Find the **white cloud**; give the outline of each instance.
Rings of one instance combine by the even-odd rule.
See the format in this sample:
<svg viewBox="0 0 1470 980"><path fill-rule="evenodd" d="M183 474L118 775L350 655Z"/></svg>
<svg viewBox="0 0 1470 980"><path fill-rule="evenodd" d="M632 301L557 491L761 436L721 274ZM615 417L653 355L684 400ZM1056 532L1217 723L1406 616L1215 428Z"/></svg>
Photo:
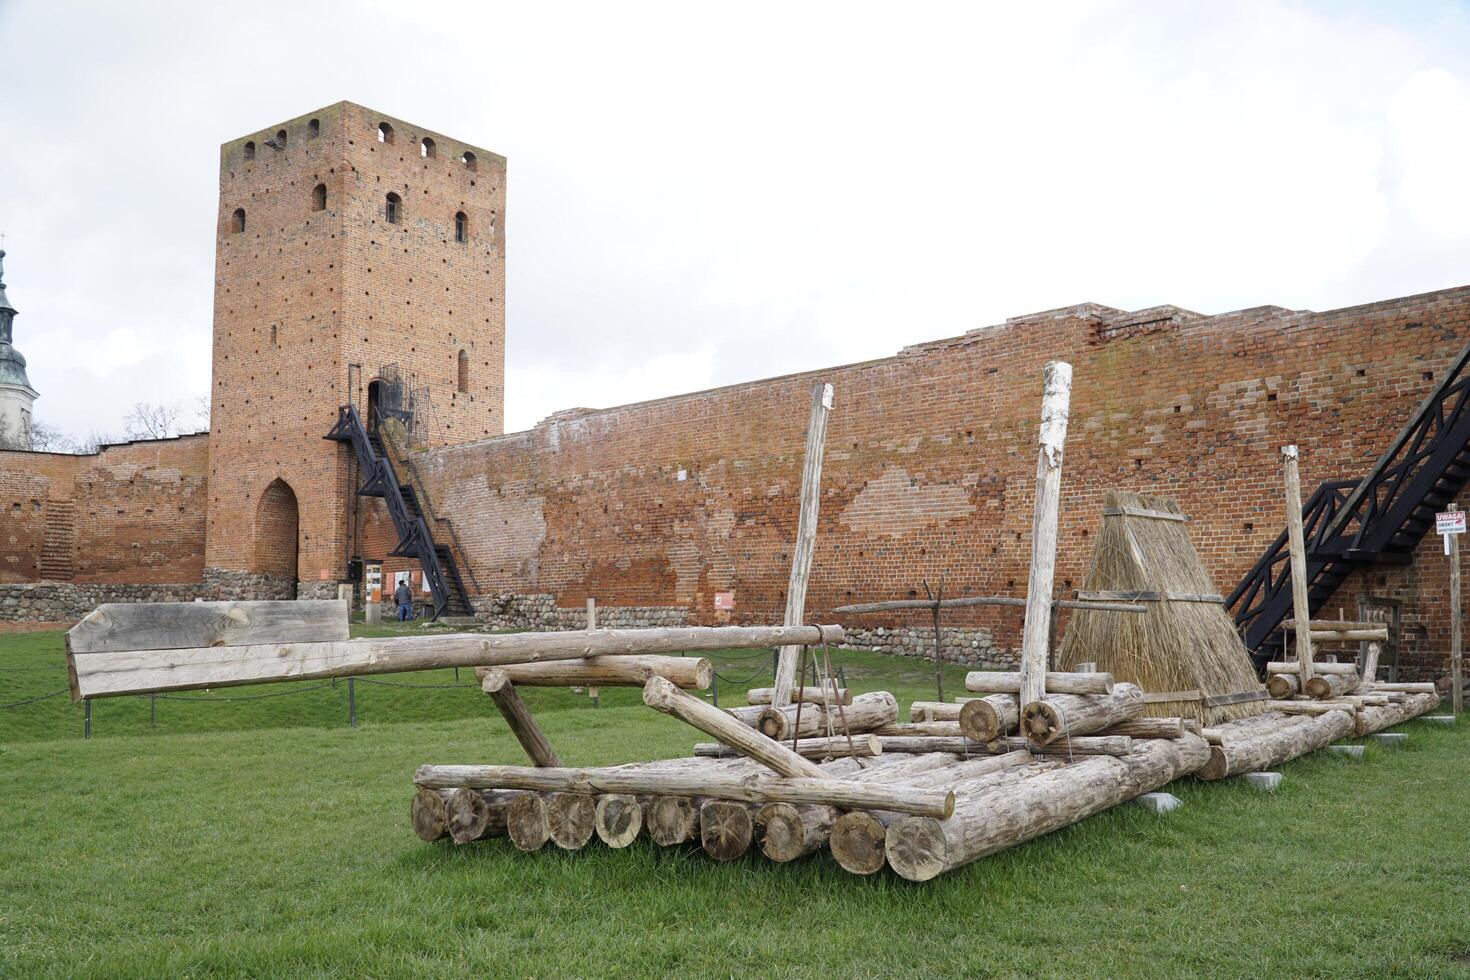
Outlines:
<svg viewBox="0 0 1470 980"><path fill-rule="evenodd" d="M509 155L508 413L513 428L576 405L602 406L875 356L1018 314L1090 299L1129 308L1171 302L1209 313L1267 303L1321 309L1462 283L1470 237L1470 16L1457 4L1075 2L1043 5L843 4L419 4L407 19L397 4L97 5L14 0L0 7L0 84L14 94L0 123L0 222L8 233L10 294L23 311L17 334L43 396L37 411L75 431L110 426L134 400L187 399L206 391L218 143L318 105L349 97Z"/></svg>

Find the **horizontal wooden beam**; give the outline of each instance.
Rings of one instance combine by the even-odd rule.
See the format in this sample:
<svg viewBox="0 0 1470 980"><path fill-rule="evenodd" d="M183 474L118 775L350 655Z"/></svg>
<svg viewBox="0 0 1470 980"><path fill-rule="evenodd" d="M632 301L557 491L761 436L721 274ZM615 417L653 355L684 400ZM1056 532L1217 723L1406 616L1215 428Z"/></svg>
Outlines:
<svg viewBox="0 0 1470 980"><path fill-rule="evenodd" d="M495 765L424 765L415 772L414 782L420 787L432 789L513 789L593 795L612 793L704 797L750 803L778 802L828 805L851 809L877 809L947 818L953 810L955 796L952 790L918 788L895 784L869 783L833 778L730 776L715 768L667 770L627 768L594 769L542 768Z"/></svg>
<svg viewBox="0 0 1470 980"><path fill-rule="evenodd" d="M1141 508L1120 506L1103 508L1103 516L1120 516L1181 522L1187 522L1189 519L1187 515Z"/></svg>
<svg viewBox="0 0 1470 980"><path fill-rule="evenodd" d="M72 654L87 654L149 649L180 649L272 643L346 640L349 636L349 609L345 600L283 601L239 601L144 603L107 603L100 605L67 632L67 647Z"/></svg>
<svg viewBox="0 0 1470 980"><path fill-rule="evenodd" d="M142 650L102 654L68 655L73 696L80 699L286 681L460 667L495 666L607 656L842 642L843 632L840 626L729 626L494 634L448 634L433 636L386 637L315 643L289 643L177 650Z"/></svg>
<svg viewBox="0 0 1470 980"><path fill-rule="evenodd" d="M1004 596L975 596L939 600L921 599L890 600L841 606L831 610L835 614L852 614L910 610L925 610L976 607L1004 607L1025 608L1025 598ZM1143 613L1147 611L1145 607L1130 603L1104 602L1077 600L1058 600L1053 604L1060 609Z"/></svg>

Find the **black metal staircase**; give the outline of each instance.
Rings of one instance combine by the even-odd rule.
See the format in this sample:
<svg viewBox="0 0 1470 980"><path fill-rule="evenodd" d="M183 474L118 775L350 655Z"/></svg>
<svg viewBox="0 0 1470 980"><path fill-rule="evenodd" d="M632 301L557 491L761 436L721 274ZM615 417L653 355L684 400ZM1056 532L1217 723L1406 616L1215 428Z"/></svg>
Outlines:
<svg viewBox="0 0 1470 980"><path fill-rule="evenodd" d="M434 603L434 619L446 615L472 615L472 609L452 553L445 544L436 544L413 487L400 484L379 433L368 431L355 407L349 404L340 407L338 420L325 438L350 444L358 461L362 479L358 495L383 498L400 541L389 556L415 558L420 564Z"/></svg>
<svg viewBox="0 0 1470 980"><path fill-rule="evenodd" d="M1408 564L1418 543L1434 526L1436 513L1455 500L1470 478L1470 350L1468 344L1368 475L1359 481L1327 481L1303 505L1309 608L1315 615L1356 567L1375 564ZM1278 627L1292 614L1293 603L1287 535L1284 529L1226 600L1248 649L1259 666L1282 653L1283 643Z"/></svg>

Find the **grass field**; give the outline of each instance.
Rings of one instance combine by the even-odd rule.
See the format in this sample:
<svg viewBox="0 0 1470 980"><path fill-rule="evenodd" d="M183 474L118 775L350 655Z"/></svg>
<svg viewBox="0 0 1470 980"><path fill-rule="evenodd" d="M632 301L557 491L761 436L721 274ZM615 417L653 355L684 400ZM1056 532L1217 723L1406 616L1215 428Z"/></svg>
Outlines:
<svg viewBox="0 0 1470 980"><path fill-rule="evenodd" d="M1172 975L1470 976L1470 875L1465 874L1470 729L1409 724L1410 747L1390 753L1371 746L1362 764L1320 754L1288 765L1281 791L1259 796L1234 783L1174 785L1186 806L1163 818L1128 805L920 886L886 875L854 879L822 856L784 866L752 858L718 866L695 848L672 852L649 846L522 855L503 841L463 847L422 844L406 827L410 774L422 762L520 762L518 749L475 689L369 687L358 683L359 728L346 727L345 684L270 700L158 703L158 728L149 728L146 698L97 703L92 740L80 739L80 712L62 697L0 713L0 975L620 976ZM690 731L636 704L636 691L605 691L601 709L562 691L528 692L550 738L570 765L687 753ZM65 675L18 668L55 666L59 635L0 636L0 705L60 687ZM842 653L852 687L893 689L903 699L932 695L932 665ZM755 668L754 661L725 659L719 671L734 679ZM447 672L383 679L420 684L454 682ZM225 691L234 697L290 689L279 687Z"/></svg>

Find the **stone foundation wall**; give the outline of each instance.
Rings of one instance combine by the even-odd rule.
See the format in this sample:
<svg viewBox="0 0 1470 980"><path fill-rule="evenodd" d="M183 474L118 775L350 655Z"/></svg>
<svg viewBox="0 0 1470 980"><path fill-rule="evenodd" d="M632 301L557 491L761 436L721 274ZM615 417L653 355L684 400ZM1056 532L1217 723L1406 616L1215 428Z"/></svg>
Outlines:
<svg viewBox="0 0 1470 980"><path fill-rule="evenodd" d="M494 628L540 631L580 630L587 628L586 608L561 608L556 606L554 597L549 594L526 595L501 592L497 595L476 597L472 601L477 618ZM602 628L645 628L689 625L688 609L676 606L598 606L597 611L597 625Z"/></svg>
<svg viewBox="0 0 1470 980"><path fill-rule="evenodd" d="M942 653L944 661L984 668L1017 669L1019 662L1019 650L997 646L990 631L985 629L944 627L941 631ZM848 626L843 648L867 650L901 656L932 659L934 647L934 632L932 627L892 627L854 628Z"/></svg>
<svg viewBox="0 0 1470 980"><path fill-rule="evenodd" d="M83 584L64 582L0 584L0 621L58 623L75 623L103 603L122 602L191 602L198 598L212 598L204 586L197 584L118 585L114 584Z"/></svg>
<svg viewBox="0 0 1470 980"><path fill-rule="evenodd" d="M259 573L212 568L205 568L203 589L210 599L249 601L258 600L284 600L296 598L297 585L290 579ZM335 599L335 585L331 597Z"/></svg>

